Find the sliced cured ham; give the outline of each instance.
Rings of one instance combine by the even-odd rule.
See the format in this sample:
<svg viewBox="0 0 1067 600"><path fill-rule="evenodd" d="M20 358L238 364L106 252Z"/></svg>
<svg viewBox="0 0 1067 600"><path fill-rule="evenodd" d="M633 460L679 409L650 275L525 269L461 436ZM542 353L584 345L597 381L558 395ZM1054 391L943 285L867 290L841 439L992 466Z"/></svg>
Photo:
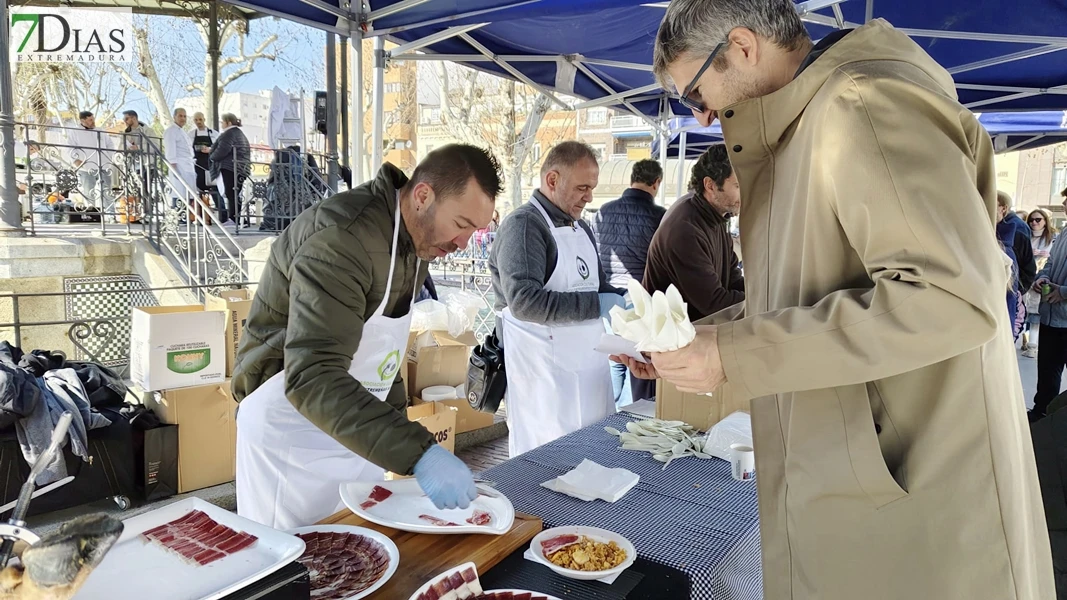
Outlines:
<svg viewBox="0 0 1067 600"><path fill-rule="evenodd" d="M380 486L374 486L369 496L370 500L377 502L381 502L387 499L392 495L392 491Z"/></svg>
<svg viewBox="0 0 1067 600"><path fill-rule="evenodd" d="M194 510L178 519L143 532L141 535L151 542L157 544L189 561L202 565L207 565L250 546L256 542L256 536L246 533L236 531L216 521L202 511Z"/></svg>
<svg viewBox="0 0 1067 600"><path fill-rule="evenodd" d="M297 534L305 543L305 553L297 560L308 569L312 588L311 598L315 600L340 600L357 594L371 587L382 578L389 566L389 554L385 547L373 539L358 534L335 532L312 532Z"/></svg>
<svg viewBox="0 0 1067 600"><path fill-rule="evenodd" d="M563 548L576 543L579 541L579 536L569 534L565 534L541 541L542 551L545 556L548 556L557 552Z"/></svg>
<svg viewBox="0 0 1067 600"><path fill-rule="evenodd" d="M466 523L477 526L484 526L489 524L492 520L492 516L489 512L479 509L475 509L473 514L470 518L466 519Z"/></svg>
<svg viewBox="0 0 1067 600"><path fill-rule="evenodd" d="M434 525L439 526L460 526L456 523L452 522L430 515L419 515L419 518Z"/></svg>
<svg viewBox="0 0 1067 600"><path fill-rule="evenodd" d="M484 592L473 567L461 571L454 571L440 576L431 583L427 585L427 589L419 594L416 600L548 600L546 596L531 592Z"/></svg>

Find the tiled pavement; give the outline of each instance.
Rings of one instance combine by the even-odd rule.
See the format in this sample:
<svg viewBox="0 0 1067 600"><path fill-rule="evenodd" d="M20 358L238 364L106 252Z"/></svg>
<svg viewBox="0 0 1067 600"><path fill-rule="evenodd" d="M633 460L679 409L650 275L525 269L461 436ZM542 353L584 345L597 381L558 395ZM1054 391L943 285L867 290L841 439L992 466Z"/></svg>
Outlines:
<svg viewBox="0 0 1067 600"><path fill-rule="evenodd" d="M457 454L469 467L476 474L502 463L508 459L508 438L504 437L483 444L460 450Z"/></svg>

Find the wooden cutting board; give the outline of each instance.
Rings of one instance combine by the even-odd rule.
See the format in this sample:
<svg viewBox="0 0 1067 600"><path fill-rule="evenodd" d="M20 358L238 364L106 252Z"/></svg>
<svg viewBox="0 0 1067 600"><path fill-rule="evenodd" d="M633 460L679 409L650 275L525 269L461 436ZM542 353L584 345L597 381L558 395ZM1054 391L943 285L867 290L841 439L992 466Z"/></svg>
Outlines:
<svg viewBox="0 0 1067 600"><path fill-rule="evenodd" d="M415 533L397 530L366 521L346 509L319 522L323 524L340 524L358 526L376 530L390 537L397 546L400 553L400 563L396 572L386 584L368 598L378 600L406 600L425 583L435 576L451 568L467 562L474 562L480 575L484 573L515 551L527 545L533 537L542 531L542 520L537 517L517 512L510 532L500 536L475 534L453 535L436 535Z"/></svg>

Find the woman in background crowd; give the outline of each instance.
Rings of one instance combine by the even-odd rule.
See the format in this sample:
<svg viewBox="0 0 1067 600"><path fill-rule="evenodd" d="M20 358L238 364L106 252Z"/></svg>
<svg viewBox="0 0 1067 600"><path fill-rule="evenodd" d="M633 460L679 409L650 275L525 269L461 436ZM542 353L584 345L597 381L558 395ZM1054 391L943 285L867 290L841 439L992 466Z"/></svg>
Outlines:
<svg viewBox="0 0 1067 600"><path fill-rule="evenodd" d="M1025 218L1031 230L1031 243L1035 262L1038 270L1043 269L1051 251L1056 232L1050 220L1049 214L1041 209L1036 209ZM1024 302L1026 309L1026 329L1023 335L1023 356L1030 358L1036 358L1037 354L1040 323L1039 307L1041 298L1039 293L1030 289L1025 295Z"/></svg>
<svg viewBox="0 0 1067 600"><path fill-rule="evenodd" d="M1041 294L1040 311L1040 323L1043 340L1038 349L1037 365L1038 371L1037 390L1034 399L1034 405L1029 414L1031 422L1044 417L1050 403L1060 393L1062 373L1067 362L1067 304L1064 300L1067 295L1067 243L1053 244L1047 261L1037 276L1033 289ZM1067 188L1061 192L1065 210L1067 210Z"/></svg>

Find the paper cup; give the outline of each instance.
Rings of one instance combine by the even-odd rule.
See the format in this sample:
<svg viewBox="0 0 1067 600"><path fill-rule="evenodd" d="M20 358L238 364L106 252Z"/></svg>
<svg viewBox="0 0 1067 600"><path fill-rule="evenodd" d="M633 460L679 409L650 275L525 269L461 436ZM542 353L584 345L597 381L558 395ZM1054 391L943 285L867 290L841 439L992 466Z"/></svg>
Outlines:
<svg viewBox="0 0 1067 600"><path fill-rule="evenodd" d="M742 444L735 444L730 445L731 453L732 475L735 480L742 481L750 481L755 479L755 472L754 451L752 447Z"/></svg>

